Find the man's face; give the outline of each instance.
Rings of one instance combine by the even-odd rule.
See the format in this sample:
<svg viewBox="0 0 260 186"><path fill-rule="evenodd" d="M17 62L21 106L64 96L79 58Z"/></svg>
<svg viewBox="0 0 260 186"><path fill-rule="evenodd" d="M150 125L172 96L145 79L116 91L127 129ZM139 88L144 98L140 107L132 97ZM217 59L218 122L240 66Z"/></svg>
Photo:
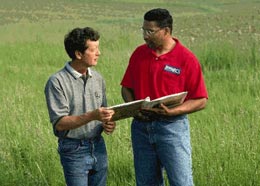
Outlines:
<svg viewBox="0 0 260 186"><path fill-rule="evenodd" d="M98 61L98 59L101 53L100 54L99 45L99 41L94 41L88 40L86 41L86 45L88 48L82 53L82 57L81 60L87 67L96 66Z"/></svg>
<svg viewBox="0 0 260 186"><path fill-rule="evenodd" d="M157 26L156 22L152 21L148 21L144 20L142 28L143 32L143 37L145 41L148 46L149 47L155 50L156 48L160 47L161 43L161 41L162 33L163 29Z"/></svg>

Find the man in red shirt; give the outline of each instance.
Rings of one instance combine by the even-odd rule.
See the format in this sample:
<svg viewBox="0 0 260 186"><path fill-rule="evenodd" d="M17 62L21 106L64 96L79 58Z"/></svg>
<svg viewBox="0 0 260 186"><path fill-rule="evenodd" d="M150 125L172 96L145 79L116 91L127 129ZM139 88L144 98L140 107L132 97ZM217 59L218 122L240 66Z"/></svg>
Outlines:
<svg viewBox="0 0 260 186"><path fill-rule="evenodd" d="M168 10L157 8L149 11L145 13L142 29L144 39L146 43L136 48L131 57L122 81L122 97L127 102L146 98L148 96L153 99L172 94L187 91L187 97L182 105L172 108L168 108L162 104L160 108L146 109L133 119L131 131L136 179L137 186L162 186L164 181L162 171L165 168L170 185L189 186L193 186L190 136L188 114L205 108L208 96L200 64L195 55L175 38L172 37L172 26L173 20Z"/></svg>

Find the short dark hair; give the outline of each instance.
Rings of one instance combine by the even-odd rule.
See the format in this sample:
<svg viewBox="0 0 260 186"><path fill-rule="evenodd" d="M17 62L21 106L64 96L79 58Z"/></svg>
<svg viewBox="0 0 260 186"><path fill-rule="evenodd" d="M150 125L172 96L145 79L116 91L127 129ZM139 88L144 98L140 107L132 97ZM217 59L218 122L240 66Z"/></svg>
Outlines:
<svg viewBox="0 0 260 186"><path fill-rule="evenodd" d="M158 27L162 28L169 27L171 32L172 32L173 19L168 10L166 9L159 8L155 8L155 9L150 10L144 14L144 20L149 21L154 21L156 22Z"/></svg>
<svg viewBox="0 0 260 186"><path fill-rule="evenodd" d="M64 43L65 49L67 53L71 59L75 59L76 58L75 53L75 51L78 51L83 53L87 48L87 46L85 46L86 41L89 40L94 41L98 41L100 37L99 33L93 29L89 27L84 27L86 28L75 28L65 35Z"/></svg>

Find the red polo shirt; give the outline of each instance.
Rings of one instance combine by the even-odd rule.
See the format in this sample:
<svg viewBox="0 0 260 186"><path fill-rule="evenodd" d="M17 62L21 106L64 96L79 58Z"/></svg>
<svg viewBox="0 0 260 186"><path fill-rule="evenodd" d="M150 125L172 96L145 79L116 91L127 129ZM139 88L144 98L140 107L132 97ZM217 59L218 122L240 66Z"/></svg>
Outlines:
<svg viewBox="0 0 260 186"><path fill-rule="evenodd" d="M155 52L151 49L145 44L138 47L133 53L131 57L127 68L121 83L122 86L133 89L134 90L135 98L136 100L145 98L148 96L152 99L179 92L188 91L186 99L203 98L208 98L207 90L206 89L200 64L198 60L192 52L181 44L177 39L173 38L176 42L175 47L169 52L158 57Z"/></svg>

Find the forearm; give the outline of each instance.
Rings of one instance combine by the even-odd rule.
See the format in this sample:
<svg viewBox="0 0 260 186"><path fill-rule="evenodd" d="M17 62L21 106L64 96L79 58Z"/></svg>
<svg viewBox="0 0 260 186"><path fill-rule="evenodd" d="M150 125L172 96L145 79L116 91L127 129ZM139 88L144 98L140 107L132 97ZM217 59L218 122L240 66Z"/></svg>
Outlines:
<svg viewBox="0 0 260 186"><path fill-rule="evenodd" d="M88 112L87 112L81 115L75 116L65 116L60 119L56 125L56 129L59 131L69 130L77 128L90 122L90 121L97 120L102 122L106 122L110 121L111 118L114 113L114 111L103 107L99 107L101 108Z"/></svg>
<svg viewBox="0 0 260 186"><path fill-rule="evenodd" d="M88 112L78 116L65 116L60 119L56 125L56 130L61 131L74 129L82 126L93 120L94 120L94 114L92 112Z"/></svg>
<svg viewBox="0 0 260 186"><path fill-rule="evenodd" d="M176 107L171 109L169 109L169 115L177 115L188 114L204 109L206 107L207 99L205 98L202 98L198 99L194 99L185 101L182 105Z"/></svg>

